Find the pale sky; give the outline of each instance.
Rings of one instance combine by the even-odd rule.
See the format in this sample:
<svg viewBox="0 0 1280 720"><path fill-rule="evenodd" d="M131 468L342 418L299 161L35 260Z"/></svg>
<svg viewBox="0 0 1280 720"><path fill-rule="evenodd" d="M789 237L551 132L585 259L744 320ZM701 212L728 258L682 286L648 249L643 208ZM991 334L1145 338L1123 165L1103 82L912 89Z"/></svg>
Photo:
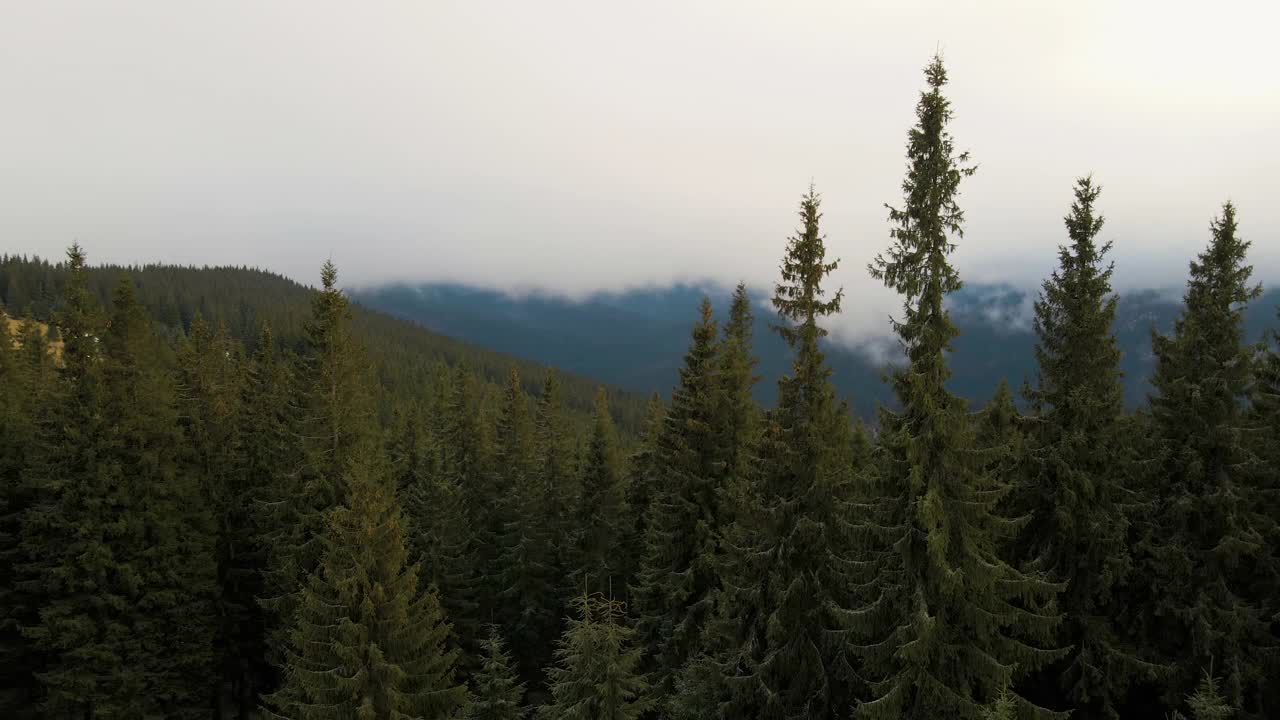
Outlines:
<svg viewBox="0 0 1280 720"><path fill-rule="evenodd" d="M971 151L981 169L962 188L969 229L954 258L966 280L1033 285L1052 269L1075 176L1095 173L1121 287L1179 285L1222 200L1235 200L1259 278L1280 282L1280 61L1275 50L1280 2L986 2L514 1L418 2L0 0L0 251L58 256L75 239L98 261L260 265L312 283L324 258L332 256L349 285L396 280L451 280L507 289L537 288L573 294L682 280L772 283L799 197L812 179L824 196L829 252L845 261L835 280L848 291L846 324L879 324L893 303L865 274L865 263L888 244L883 204L899 200L905 145L926 61L940 47L949 66L957 145Z"/></svg>

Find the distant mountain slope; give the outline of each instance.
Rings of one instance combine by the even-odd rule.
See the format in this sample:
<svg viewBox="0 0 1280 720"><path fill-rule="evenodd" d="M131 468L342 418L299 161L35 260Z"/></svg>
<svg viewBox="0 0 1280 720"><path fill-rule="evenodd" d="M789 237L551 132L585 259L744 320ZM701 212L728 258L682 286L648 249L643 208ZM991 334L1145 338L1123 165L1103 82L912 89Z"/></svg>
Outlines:
<svg viewBox="0 0 1280 720"><path fill-rule="evenodd" d="M151 265L138 267L97 266L90 268L90 286L105 308L121 273L129 273L148 312L173 333L185 330L197 315L226 324L231 334L252 348L261 322L267 322L280 343L298 348L303 338L303 324L310 312L311 288L267 271L242 267L190 267ZM518 367L528 391L538 392L547 363L527 357L519 358L466 340L449 337L424 327L357 304L353 308L355 335L366 348L387 398L424 391L437 362L452 366L463 362L492 384L502 387L512 366ZM65 283L65 267L34 258L0 255L0 307L19 317L28 312L46 322L52 317ZM608 389L612 412L623 430L634 433L641 427L647 401L644 396L613 387ZM566 403L584 423L591 415L596 388L601 381L568 372L561 377Z"/></svg>
<svg viewBox="0 0 1280 720"><path fill-rule="evenodd" d="M353 294L361 303L453 337L604 380L638 392L670 391L702 296L709 295L720 318L726 313L730 290L682 285L594 295L580 302L548 295L517 296L455 284L396 285L359 290ZM951 298L951 312L962 333L954 344L952 389L963 396L981 401L990 396L1001 379L1007 379L1015 388L1035 373L1031 319L1032 293L1003 285L970 285ZM1122 348L1127 401L1136 406L1145 400L1152 363L1149 330L1169 331L1181 308L1175 294L1147 290L1121 294L1116 331ZM837 389L864 416L870 415L877 403L890 403L890 394L881 379L883 368L861 353L828 343L828 355ZM775 318L763 305L756 310L756 348L761 358L759 400L771 402L776 392L774 381L787 367L786 347L767 327ZM1248 316L1248 335L1254 339L1274 323L1280 292L1273 289L1253 304Z"/></svg>

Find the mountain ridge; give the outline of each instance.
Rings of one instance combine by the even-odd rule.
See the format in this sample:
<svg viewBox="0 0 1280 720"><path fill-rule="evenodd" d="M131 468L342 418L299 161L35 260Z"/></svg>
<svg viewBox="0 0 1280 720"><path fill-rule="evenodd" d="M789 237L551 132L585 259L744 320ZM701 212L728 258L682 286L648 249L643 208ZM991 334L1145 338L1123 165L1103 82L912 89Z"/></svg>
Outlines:
<svg viewBox="0 0 1280 720"><path fill-rule="evenodd" d="M514 294L457 283L396 283L353 290L355 301L455 338L597 378L635 392L669 393L702 297L710 298L718 318L726 315L731 289L711 282L683 283L589 294L579 299L538 292ZM952 389L977 405L987 400L1002 378L1015 388L1035 378L1033 309L1036 291L998 283L969 285L954 295L948 307L961 332L952 350ZM1173 290L1149 288L1119 292L1115 331L1121 348L1127 404L1132 407L1144 404L1152 362L1149 331L1169 332L1182 307ZM887 366L874 360L873 353L828 340L826 348L837 390L864 417L872 417L878 404L890 405L893 399L881 378ZM775 319L763 294L754 292L756 349L761 361L757 398L771 404L776 392L773 381L786 371L786 348L768 327ZM1280 289L1271 289L1249 306L1246 331L1251 342L1276 325L1276 309L1280 304Z"/></svg>

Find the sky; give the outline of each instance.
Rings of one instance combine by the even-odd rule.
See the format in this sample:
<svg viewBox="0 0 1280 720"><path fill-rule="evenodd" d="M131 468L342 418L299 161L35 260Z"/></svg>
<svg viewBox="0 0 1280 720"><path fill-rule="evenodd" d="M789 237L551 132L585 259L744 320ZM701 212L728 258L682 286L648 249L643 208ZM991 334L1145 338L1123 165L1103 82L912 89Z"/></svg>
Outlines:
<svg viewBox="0 0 1280 720"><path fill-rule="evenodd" d="M1090 172L1102 186L1103 237L1114 242L1117 287L1174 287L1184 282L1187 263L1208 239L1208 224L1225 199L1235 201L1259 279L1280 283L1280 62L1273 48L1280 2L970 1L917 2L589 1L328 1L0 0L0 251L57 256L75 240L97 261L256 265L311 283L331 256L347 285L446 280L520 292L537 289L573 296L678 281L773 283L800 196L812 181L822 196L829 254L843 261L831 282L846 288L844 324L880 326L895 300L866 275L866 263L888 245L885 204L900 200L906 138L928 59L940 50L949 66L956 145L970 151L980 170L961 187L968 228L953 257L964 279L1032 287L1053 269L1074 178Z"/></svg>

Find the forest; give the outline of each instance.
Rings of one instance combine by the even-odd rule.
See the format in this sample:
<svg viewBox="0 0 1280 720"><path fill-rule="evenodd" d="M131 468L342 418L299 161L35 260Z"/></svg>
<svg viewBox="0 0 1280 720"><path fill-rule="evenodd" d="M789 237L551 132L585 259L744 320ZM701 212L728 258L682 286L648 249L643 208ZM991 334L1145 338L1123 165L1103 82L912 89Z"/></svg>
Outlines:
<svg viewBox="0 0 1280 720"><path fill-rule="evenodd" d="M885 375L895 401L864 423L835 392L823 340L845 297L826 280L838 264L821 229L822 198L811 185L798 204L798 228L786 241L771 304L791 361L769 408L758 404L753 302L742 284L721 318L706 299L696 310L676 387L647 399L436 335L349 302L329 261L313 290L259 270L92 266L78 243L60 264L10 255L0 259L0 293L9 322L0 322L0 717L90 720L186 718L593 720L1258 719L1280 716L1280 336L1248 342L1243 314L1260 295L1233 204L1224 203L1188 273L1181 314L1170 333L1151 333L1156 365L1146 403L1126 408L1100 183L1082 176L1070 190L1057 266L1034 302L1036 376L976 403L948 389L955 328L946 300L963 286L951 258L965 231L959 189L977 167L951 135L946 69L938 56L929 63L907 139L903 198L888 207L888 240L867 273L902 297L893 325L904 358Z"/></svg>

